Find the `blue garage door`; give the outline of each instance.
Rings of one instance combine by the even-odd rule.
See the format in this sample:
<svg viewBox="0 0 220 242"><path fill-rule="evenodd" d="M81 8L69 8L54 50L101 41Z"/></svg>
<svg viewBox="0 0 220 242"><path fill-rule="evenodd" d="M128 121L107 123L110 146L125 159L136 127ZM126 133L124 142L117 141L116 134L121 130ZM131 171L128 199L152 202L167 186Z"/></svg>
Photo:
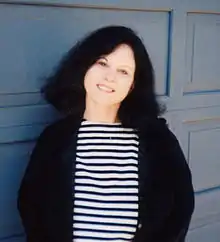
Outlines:
<svg viewBox="0 0 220 242"><path fill-rule="evenodd" d="M32 149L37 137L44 127L58 116L54 110L45 103L41 97L39 91L44 82L44 78L53 70L61 56L74 44L77 39L89 31L102 26L112 24L118 24L131 27L137 31L144 41L155 66L157 80L156 85L157 93L161 100L167 104L168 111L166 115L171 129L175 132L179 139L193 173L193 181L196 191L196 210L191 224L188 240L194 242L202 241L215 242L220 241L220 121L220 0L214 0L150 0L146 1L138 0L108 0L104 1L94 0L50 0L40 1L34 0L0 1L0 242L24 242L24 233L16 207L17 192Z"/></svg>

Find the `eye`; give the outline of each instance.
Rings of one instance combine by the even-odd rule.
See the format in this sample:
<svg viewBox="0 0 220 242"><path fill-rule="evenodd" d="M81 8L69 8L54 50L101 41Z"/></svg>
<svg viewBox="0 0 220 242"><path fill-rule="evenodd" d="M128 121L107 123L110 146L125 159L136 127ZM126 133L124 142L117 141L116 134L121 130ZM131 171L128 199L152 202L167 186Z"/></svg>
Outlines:
<svg viewBox="0 0 220 242"><path fill-rule="evenodd" d="M101 66L106 67L107 65L108 64L103 61L98 61L97 63Z"/></svg>
<svg viewBox="0 0 220 242"><path fill-rule="evenodd" d="M125 70L122 69L118 71L124 75L128 75L128 72Z"/></svg>

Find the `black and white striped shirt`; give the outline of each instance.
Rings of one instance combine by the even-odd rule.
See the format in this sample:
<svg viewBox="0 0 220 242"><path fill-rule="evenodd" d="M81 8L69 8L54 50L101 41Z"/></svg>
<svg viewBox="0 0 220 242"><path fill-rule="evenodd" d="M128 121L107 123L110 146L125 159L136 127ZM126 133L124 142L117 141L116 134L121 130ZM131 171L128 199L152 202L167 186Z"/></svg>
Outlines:
<svg viewBox="0 0 220 242"><path fill-rule="evenodd" d="M83 120L78 133L76 157L76 162L74 194L73 227L73 242L118 242L131 241L134 236L137 227L138 217L138 148L139 142L138 137L133 129L123 128L121 124L109 124L97 123Z"/></svg>

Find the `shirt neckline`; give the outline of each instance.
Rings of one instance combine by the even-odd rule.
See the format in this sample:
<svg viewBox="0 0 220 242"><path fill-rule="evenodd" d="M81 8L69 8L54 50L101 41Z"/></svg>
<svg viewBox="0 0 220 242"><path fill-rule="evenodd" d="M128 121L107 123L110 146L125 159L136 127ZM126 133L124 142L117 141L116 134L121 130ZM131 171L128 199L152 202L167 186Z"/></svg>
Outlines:
<svg viewBox="0 0 220 242"><path fill-rule="evenodd" d="M111 123L107 122L91 121L83 118L82 120L82 124L90 124L99 125L103 125L112 126L110 125L115 126L115 125L118 126L122 126L122 123L120 122Z"/></svg>

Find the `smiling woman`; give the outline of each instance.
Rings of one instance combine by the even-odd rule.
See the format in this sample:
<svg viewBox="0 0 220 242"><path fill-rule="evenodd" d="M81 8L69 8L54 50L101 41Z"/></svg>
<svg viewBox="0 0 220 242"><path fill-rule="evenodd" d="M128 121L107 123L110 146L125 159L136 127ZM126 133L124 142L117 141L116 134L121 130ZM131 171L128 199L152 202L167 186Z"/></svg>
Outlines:
<svg viewBox="0 0 220 242"><path fill-rule="evenodd" d="M86 107L84 117L96 121L109 121L114 122L117 118L117 114L121 103L132 89L134 83L135 63L133 51L128 45L123 44L120 45L111 53L98 59L88 70L85 76L84 82L84 86L86 91ZM105 110L105 116L103 116L103 110Z"/></svg>
<svg viewBox="0 0 220 242"><path fill-rule="evenodd" d="M165 120L157 117L161 114L154 90L154 75L152 65L147 52L140 38L129 28L121 26L109 26L94 31L72 48L64 58L55 73L52 74L43 90L46 100L64 114L64 118L47 127L40 136L32 155L20 187L18 199L18 206L27 236L27 242L131 242L183 242L187 233L194 207L194 197L191 173L177 139L167 126Z"/></svg>

